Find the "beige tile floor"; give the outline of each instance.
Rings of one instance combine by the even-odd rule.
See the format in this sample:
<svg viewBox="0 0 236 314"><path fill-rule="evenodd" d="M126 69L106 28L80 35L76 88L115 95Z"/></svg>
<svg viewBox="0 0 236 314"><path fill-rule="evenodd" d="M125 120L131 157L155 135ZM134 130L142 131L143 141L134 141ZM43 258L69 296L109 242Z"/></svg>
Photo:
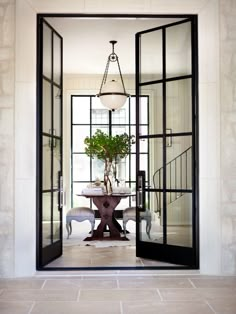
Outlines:
<svg viewBox="0 0 236 314"><path fill-rule="evenodd" d="M160 271L126 271L82 272L65 273L61 272L41 272L34 277L30 278L8 279L0 279L0 314L86 314L90 313L107 314L172 314L176 313L193 314L208 314L212 313L223 314L236 314L236 277L203 276L193 272L173 271L167 271L164 273Z"/></svg>
<svg viewBox="0 0 236 314"><path fill-rule="evenodd" d="M64 228L63 249L63 255L47 265L47 267L120 267L146 267L150 266L163 267L161 266L170 267L177 265L136 257L135 234L135 222L129 221L127 225L130 232L127 236L131 241L111 241L107 240L94 242L100 242L97 248L93 241L84 241L82 240L90 236L88 233L90 226L88 222L82 223L73 222L73 231L69 239L67 239L67 233ZM145 241L150 241L145 232L144 233ZM175 231L174 235L178 234L179 230ZM185 231L185 237L188 238ZM153 234L151 234L153 239L154 239ZM99 247L99 245L103 246L105 247ZM183 229L187 230L187 228Z"/></svg>

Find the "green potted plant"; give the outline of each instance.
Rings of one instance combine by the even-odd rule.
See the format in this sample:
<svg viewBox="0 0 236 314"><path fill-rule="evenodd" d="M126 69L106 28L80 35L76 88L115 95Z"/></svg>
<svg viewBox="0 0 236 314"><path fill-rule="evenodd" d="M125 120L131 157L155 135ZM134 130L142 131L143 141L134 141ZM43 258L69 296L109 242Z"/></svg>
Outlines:
<svg viewBox="0 0 236 314"><path fill-rule="evenodd" d="M106 134L99 129L97 129L95 133L92 137L86 137L84 141L85 147L85 152L89 157L93 158L97 158L104 161L104 184L107 193L112 192L112 186L111 181L109 177L112 171L112 167L114 167L113 172L114 170L114 176L116 177L115 165L119 159L125 158L130 152L131 145L135 143L133 135L129 136L128 134L124 133L120 135L111 136Z"/></svg>

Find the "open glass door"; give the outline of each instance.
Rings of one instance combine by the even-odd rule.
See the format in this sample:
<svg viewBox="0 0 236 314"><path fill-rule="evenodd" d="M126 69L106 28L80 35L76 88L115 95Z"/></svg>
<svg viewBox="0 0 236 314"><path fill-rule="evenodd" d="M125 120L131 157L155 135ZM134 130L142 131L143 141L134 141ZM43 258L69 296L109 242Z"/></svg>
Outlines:
<svg viewBox="0 0 236 314"><path fill-rule="evenodd" d="M198 211L197 202L198 198L197 131L197 18L194 16L189 19L136 33L136 100L137 128L136 132L137 152L137 178L136 182L137 190L137 256L149 258L194 268L198 268ZM149 95L149 129L144 127L146 116L141 95ZM149 154L147 163L143 165L141 157L144 146L148 147Z"/></svg>
<svg viewBox="0 0 236 314"><path fill-rule="evenodd" d="M44 19L39 17L38 22L38 109L37 115L38 117L38 139L37 154L38 158L37 173L37 267L39 269L62 254L62 218L63 196L62 159L62 38Z"/></svg>

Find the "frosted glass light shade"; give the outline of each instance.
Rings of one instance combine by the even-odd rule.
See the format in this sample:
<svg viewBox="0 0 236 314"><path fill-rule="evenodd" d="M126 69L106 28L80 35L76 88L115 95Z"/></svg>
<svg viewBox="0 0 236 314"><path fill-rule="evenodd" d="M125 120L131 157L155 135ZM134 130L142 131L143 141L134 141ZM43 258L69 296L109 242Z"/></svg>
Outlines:
<svg viewBox="0 0 236 314"><path fill-rule="evenodd" d="M120 108L125 104L126 100L129 95L124 93L123 87L122 84L114 80L107 82L103 87L101 93L98 95L100 98L101 103L106 107L111 110L115 110Z"/></svg>

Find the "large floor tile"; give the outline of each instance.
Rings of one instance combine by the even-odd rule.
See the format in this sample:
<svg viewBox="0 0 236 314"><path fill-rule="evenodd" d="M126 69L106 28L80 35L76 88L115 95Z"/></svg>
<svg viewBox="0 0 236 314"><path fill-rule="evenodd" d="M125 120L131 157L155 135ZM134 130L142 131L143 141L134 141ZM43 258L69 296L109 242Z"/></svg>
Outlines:
<svg viewBox="0 0 236 314"><path fill-rule="evenodd" d="M0 289L41 289L44 283L44 279L35 279L29 278L31 279L25 278L21 278L17 279L0 279Z"/></svg>
<svg viewBox="0 0 236 314"><path fill-rule="evenodd" d="M220 277L212 278L205 277L207 278L192 278L191 280L195 287L196 286L198 288L209 288L213 287L218 288L236 288L236 277Z"/></svg>
<svg viewBox="0 0 236 314"><path fill-rule="evenodd" d="M36 303L32 310L30 314L63 314L67 313L72 314L87 314L91 313L102 314L120 314L120 303L118 302L96 302L90 301L92 302L36 302Z"/></svg>
<svg viewBox="0 0 236 314"><path fill-rule="evenodd" d="M70 291L70 290L29 290L24 289L26 290L3 290L2 294L0 296L0 301L6 300L10 301L58 301L56 300L65 301L76 301L78 296L78 291L74 290Z"/></svg>
<svg viewBox="0 0 236 314"><path fill-rule="evenodd" d="M214 300L210 300L209 303L210 305L217 314L235 314L236 312L236 298L234 297L232 298L227 298L223 300L224 299ZM236 292L235 295L236 297Z"/></svg>
<svg viewBox="0 0 236 314"><path fill-rule="evenodd" d="M168 301L188 301L203 300L201 301L208 300L216 299L214 300L229 298L233 298L236 294L236 290L227 288L207 288L179 289L175 289L166 288L162 289L159 289L160 294L163 300Z"/></svg>
<svg viewBox="0 0 236 314"><path fill-rule="evenodd" d="M164 278L166 277L154 277L150 278L146 277L131 277L127 276L129 277L121 277L118 279L118 283L120 288L134 288L132 289L141 288L192 288L191 284L187 278L170 277Z"/></svg>
<svg viewBox="0 0 236 314"><path fill-rule="evenodd" d="M71 279L62 279L60 280L56 279L52 279L46 280L45 284L43 288L44 289L68 289L72 290L85 289L95 289L93 288L100 289L115 289L118 287L116 279L103 278L87 280L81 279L75 279L69 278Z"/></svg>
<svg viewBox="0 0 236 314"><path fill-rule="evenodd" d="M33 304L33 302L14 302L0 301L0 313L3 314L28 314Z"/></svg>
<svg viewBox="0 0 236 314"><path fill-rule="evenodd" d="M160 300L160 298L158 294L156 289L135 290L135 289L131 290L125 289L119 289L115 290L81 290L79 300L82 301L104 301L108 300L113 301L143 300L147 301L148 299L149 301L156 300Z"/></svg>
<svg viewBox="0 0 236 314"><path fill-rule="evenodd" d="M198 313L205 314L210 314L214 313L207 304L206 304L202 302L190 302L186 303L182 302L141 302L137 301L135 302L126 302L122 303L123 314L179 314L200 314Z"/></svg>

